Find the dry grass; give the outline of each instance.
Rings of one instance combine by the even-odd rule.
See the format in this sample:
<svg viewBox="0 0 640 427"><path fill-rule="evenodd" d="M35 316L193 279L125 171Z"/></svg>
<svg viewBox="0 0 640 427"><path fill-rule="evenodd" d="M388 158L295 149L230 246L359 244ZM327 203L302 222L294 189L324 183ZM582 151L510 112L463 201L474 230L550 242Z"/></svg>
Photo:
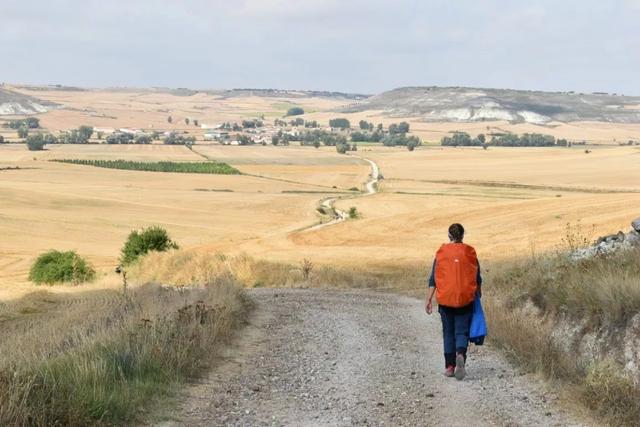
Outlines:
<svg viewBox="0 0 640 427"><path fill-rule="evenodd" d="M240 288L228 277L220 276L212 279L206 286L189 290L164 289L153 284L131 289L127 295L114 291L97 291L75 296L61 296L46 292L34 293L2 306L0 336L0 425L112 425L130 421L149 403L159 397L171 394L173 386L196 374L212 360L211 356L241 321L245 306Z"/></svg>
<svg viewBox="0 0 640 427"><path fill-rule="evenodd" d="M607 324L621 324L640 311L640 251L634 250L606 256L576 261L571 261L562 255L538 257L528 260L493 265L490 279L491 287L505 293L515 302L531 301L543 314L566 315L578 319L588 319L598 325Z"/></svg>
<svg viewBox="0 0 640 427"><path fill-rule="evenodd" d="M562 323L587 325L587 332L607 331L610 341L599 342L598 352L607 353L606 345L616 348L629 320L640 312L640 250L620 252L616 256L597 258L578 262L570 261L561 254L493 264L489 266L490 272L485 279L489 285L485 289L485 302L492 342L503 348L512 359L529 371L541 373L549 378L562 380L569 384L584 403L612 425L636 425L640 417L640 407L636 404L640 398L640 390L625 370L622 359L589 361L593 355L581 355L560 346L555 329Z"/></svg>
<svg viewBox="0 0 640 427"><path fill-rule="evenodd" d="M24 293L30 265L39 253L53 248L61 250L76 250L97 267L99 273L112 270L117 263L118 252L130 231L144 226L161 225L183 246L190 247L214 243L220 246L230 246L271 235L282 235L314 223L318 219L314 211L318 199L323 196L308 191L340 192L330 187L245 176L184 175L98 169L28 159L7 162L7 166L21 166L20 170L1 170L0 191L2 210L0 257L0 299ZM61 146L60 157L126 158L168 160L177 153L173 150L157 150L145 147L121 147L121 152L106 150L98 152L96 146L76 147ZM357 162L352 164L320 165L289 174L287 164L280 167L291 181L303 181L315 173L349 186L358 185L366 167ZM14 153L14 147L1 146L0 160L5 152ZM334 175L331 168L340 168ZM339 155L327 153L327 157Z"/></svg>
<svg viewBox="0 0 640 427"><path fill-rule="evenodd" d="M246 287L321 287L344 288L367 288L384 289L400 287L405 288L418 288L426 272L417 265L410 268L380 264L377 269L369 269L355 265L345 267L322 264L318 265L309 260L311 266L305 263L305 259L300 259L297 264L281 263L257 259L245 254L227 256L221 253L210 253L197 250L179 250L161 253L152 253L131 268L131 276L140 282L160 283L178 286L186 286L193 284L207 283L213 277L228 275ZM308 268L308 274L305 280L305 272Z"/></svg>
<svg viewBox="0 0 640 427"><path fill-rule="evenodd" d="M578 151L551 149L518 149L474 150L460 149L408 151L377 147L357 154L378 160L386 180L381 183L382 194L336 202L344 211L355 205L361 219L313 231L299 231L319 221L315 210L320 199L329 196L315 191L337 192L362 184L370 170L359 159L335 154L335 150L300 147L235 147L197 146L207 155L269 178L246 176L181 176L131 171L95 170L78 166L32 160L22 146L0 146L2 165L22 169L1 171L0 196L3 201L3 220L0 224L0 298L16 296L30 290L26 274L36 254L51 249L76 250L97 267L99 275L112 270L122 243L132 229L153 225L164 226L183 247L235 255L246 253L254 257L284 264L297 264L305 257L320 265L332 265L340 269L378 269L380 265L407 267L427 262L446 237L446 229L453 220L466 224L469 242L477 246L482 260L527 253L532 245L540 252L553 248L565 223L582 219L584 224L594 224L598 235L627 227L640 208L634 193L607 193L613 189L638 190L634 181L636 150L620 147L595 150L588 156ZM184 147L90 145L86 146L57 146L49 152L36 154L44 158L129 159L147 161L202 159ZM516 188L475 185L479 182L516 183ZM598 193L574 191L574 187L602 190ZM444 179L457 179L458 184L429 182Z"/></svg>

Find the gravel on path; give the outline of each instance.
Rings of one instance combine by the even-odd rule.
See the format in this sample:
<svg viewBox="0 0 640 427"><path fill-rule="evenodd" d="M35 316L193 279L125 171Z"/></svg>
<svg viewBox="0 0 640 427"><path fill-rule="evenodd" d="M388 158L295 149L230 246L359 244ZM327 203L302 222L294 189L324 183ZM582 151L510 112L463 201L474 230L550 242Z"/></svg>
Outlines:
<svg viewBox="0 0 640 427"><path fill-rule="evenodd" d="M563 426L584 425L558 406L558 397L530 375L521 375L496 351L487 346L470 348L467 377L462 381L444 377L440 321L438 315L426 316L422 300L370 291L358 291L286 289L257 289L248 292L256 307L248 325L235 343L227 349L217 367L205 378L187 387L169 421L157 424L163 426L349 426L353 425L390 426L485 426Z"/></svg>

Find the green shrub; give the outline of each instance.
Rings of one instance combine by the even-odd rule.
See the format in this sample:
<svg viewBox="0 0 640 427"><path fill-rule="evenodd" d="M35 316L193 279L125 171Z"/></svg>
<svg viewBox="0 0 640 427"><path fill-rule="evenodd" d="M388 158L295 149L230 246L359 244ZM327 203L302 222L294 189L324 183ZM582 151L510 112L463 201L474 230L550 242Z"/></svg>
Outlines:
<svg viewBox="0 0 640 427"><path fill-rule="evenodd" d="M63 252L52 250L39 256L31 268L29 276L29 279L37 284L47 284L51 285L61 283L70 283L77 284L90 281L95 278L95 271L89 263L73 251Z"/></svg>
<svg viewBox="0 0 640 427"><path fill-rule="evenodd" d="M139 231L135 230L130 233L126 242L121 251L121 262L125 265L131 264L139 258L151 251L163 252L172 249L178 249L178 245L171 240L166 230L160 227L154 226Z"/></svg>
<svg viewBox="0 0 640 427"><path fill-rule="evenodd" d="M357 219L359 216L359 214L356 207L350 207L349 211L348 212L349 218L353 219Z"/></svg>
<svg viewBox="0 0 640 427"><path fill-rule="evenodd" d="M40 151L44 150L45 143L43 139L37 135L28 136L25 142L29 151Z"/></svg>
<svg viewBox="0 0 640 427"><path fill-rule="evenodd" d="M329 121L329 125L331 128L342 129L349 129L350 127L350 123L348 119L344 118L335 118L337 119L332 119Z"/></svg>
<svg viewBox="0 0 640 427"><path fill-rule="evenodd" d="M299 107L292 107L287 111L286 116L291 116L302 115L305 113L303 109Z"/></svg>

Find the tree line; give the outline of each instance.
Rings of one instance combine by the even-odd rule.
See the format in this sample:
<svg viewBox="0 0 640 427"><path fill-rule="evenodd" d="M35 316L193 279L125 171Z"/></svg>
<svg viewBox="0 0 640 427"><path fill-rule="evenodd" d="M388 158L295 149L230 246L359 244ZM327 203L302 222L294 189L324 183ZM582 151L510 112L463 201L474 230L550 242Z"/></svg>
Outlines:
<svg viewBox="0 0 640 427"><path fill-rule="evenodd" d="M60 160L51 160L54 162L91 166L104 168L153 172L189 173L212 174L241 174L237 169L225 163L219 162L173 162L169 161L151 162L143 162L123 160L93 160L71 159L62 159Z"/></svg>
<svg viewBox="0 0 640 427"><path fill-rule="evenodd" d="M410 123L404 122L390 124L386 132L382 123L375 127L372 123L361 120L359 124L360 131L355 131L351 133L351 140L355 142L380 142L386 146L406 146L408 150L412 151L417 147L422 145L422 141L417 136L407 136L410 130Z"/></svg>
<svg viewBox="0 0 640 427"><path fill-rule="evenodd" d="M565 139L557 139L551 135L532 133L526 133L521 135L509 134L493 135L488 143L484 134L480 134L473 138L467 132L456 132L451 136L446 136L441 139L441 146L481 146L485 148L489 146L520 147L546 147L559 146L564 147L571 146L571 143Z"/></svg>
<svg viewBox="0 0 640 427"><path fill-rule="evenodd" d="M288 127L286 126L297 127L303 126L306 128L319 128L320 126L318 122L314 120L312 121L306 121L299 117L288 122L284 120L278 119L274 119L274 126L279 127Z"/></svg>

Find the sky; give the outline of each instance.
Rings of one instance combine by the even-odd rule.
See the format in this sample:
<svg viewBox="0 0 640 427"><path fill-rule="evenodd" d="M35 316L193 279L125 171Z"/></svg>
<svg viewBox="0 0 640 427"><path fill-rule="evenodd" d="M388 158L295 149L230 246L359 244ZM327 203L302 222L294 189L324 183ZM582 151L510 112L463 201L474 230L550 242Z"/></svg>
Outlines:
<svg viewBox="0 0 640 427"><path fill-rule="evenodd" d="M543 0L535 1L489 0L177 0L0 0L0 82L27 84L57 84L90 87L185 87L198 89L263 88L325 90L372 94L404 86L464 86L583 92L601 91L640 96L640 0Z"/></svg>

